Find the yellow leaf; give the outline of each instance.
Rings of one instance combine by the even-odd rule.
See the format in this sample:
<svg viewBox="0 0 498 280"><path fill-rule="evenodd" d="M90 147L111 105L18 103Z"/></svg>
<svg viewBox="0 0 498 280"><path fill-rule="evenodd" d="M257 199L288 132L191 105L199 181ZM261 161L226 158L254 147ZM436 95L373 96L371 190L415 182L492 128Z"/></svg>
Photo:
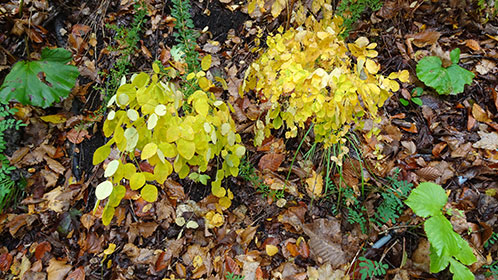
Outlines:
<svg viewBox="0 0 498 280"><path fill-rule="evenodd" d="M115 212L115 208L108 205L106 205L102 214L102 223L105 225L109 225L112 220L113 217Z"/></svg>
<svg viewBox="0 0 498 280"><path fill-rule="evenodd" d="M195 73L189 73L187 76L187 80L191 80L192 79L196 76Z"/></svg>
<svg viewBox="0 0 498 280"><path fill-rule="evenodd" d="M157 125L158 117L155 113L152 113L149 118L147 123L147 127L150 131L151 130Z"/></svg>
<svg viewBox="0 0 498 280"><path fill-rule="evenodd" d="M177 146L178 152L181 156L188 160L189 160L194 156L195 150L195 143L193 142L182 139L179 139L177 142Z"/></svg>
<svg viewBox="0 0 498 280"><path fill-rule="evenodd" d="M132 175L129 181L130 185L130 187L132 190L136 190L142 187L145 183L146 179L144 174L142 173L134 173L136 174Z"/></svg>
<svg viewBox="0 0 498 280"><path fill-rule="evenodd" d="M380 69L380 66L372 60L370 59L368 59L365 65L368 72L372 74L376 74Z"/></svg>
<svg viewBox="0 0 498 280"><path fill-rule="evenodd" d="M200 77L198 81L198 84L201 89L205 91L209 90L210 86L210 84L209 80L205 77Z"/></svg>
<svg viewBox="0 0 498 280"><path fill-rule="evenodd" d="M105 256L113 254L116 248L116 244L112 243L110 243L107 249L104 250L104 254L107 255Z"/></svg>
<svg viewBox="0 0 498 280"><path fill-rule="evenodd" d="M400 81L405 83L409 81L409 71L407 70L403 70L399 72L399 76L398 78Z"/></svg>
<svg viewBox="0 0 498 280"><path fill-rule="evenodd" d="M160 72L160 69L157 63L153 63L152 67L154 72L157 74Z"/></svg>
<svg viewBox="0 0 498 280"><path fill-rule="evenodd" d="M224 218L221 214L214 211L208 211L210 212L206 213L205 220L206 218L208 228L212 228L221 226L224 222Z"/></svg>
<svg viewBox="0 0 498 280"><path fill-rule="evenodd" d="M224 210L228 209L231 205L231 199L225 196L221 198L220 198L218 202L218 203L222 208Z"/></svg>
<svg viewBox="0 0 498 280"><path fill-rule="evenodd" d="M43 120L43 121L48 122L55 124L58 124L66 122L67 118L62 114L56 114L54 115L48 115L39 117Z"/></svg>
<svg viewBox="0 0 498 280"><path fill-rule="evenodd" d="M102 162L109 156L110 152L111 151L110 146L107 145L99 147L94 153L93 158L93 165L96 165Z"/></svg>
<svg viewBox="0 0 498 280"><path fill-rule="evenodd" d="M265 248L267 255L272 256L273 256L278 253L279 250L277 246L273 245L267 244Z"/></svg>
<svg viewBox="0 0 498 280"><path fill-rule="evenodd" d="M203 263L202 257L198 255L196 255L193 260L193 266L196 268L200 267Z"/></svg>
<svg viewBox="0 0 498 280"><path fill-rule="evenodd" d="M313 170L310 178L306 179L306 189L308 193L311 197L319 197L322 195L323 187L323 178L321 174L318 174Z"/></svg>
<svg viewBox="0 0 498 280"><path fill-rule="evenodd" d="M206 117L209 111L209 106L206 99L204 98L202 99L201 99L194 101L194 108L197 113L204 117Z"/></svg>
<svg viewBox="0 0 498 280"><path fill-rule="evenodd" d="M216 186L212 186L211 190L212 194L216 196L217 197L221 198L225 196L226 192L226 189L222 188L224 187Z"/></svg>
<svg viewBox="0 0 498 280"><path fill-rule="evenodd" d="M144 186L141 191L141 196L145 201L150 202L154 202L156 201L158 196L158 192L157 188L153 185L148 184Z"/></svg>
<svg viewBox="0 0 498 280"><path fill-rule="evenodd" d="M212 62L212 58L211 55L208 55L204 56L201 62L201 67L203 71L207 71L210 67Z"/></svg>
<svg viewBox="0 0 498 280"><path fill-rule="evenodd" d="M157 145L154 143L147 143L144 147L141 154L141 159L143 160L148 159L155 155L157 151Z"/></svg>
<svg viewBox="0 0 498 280"><path fill-rule="evenodd" d="M173 168L170 162L168 161L163 162L165 163L159 163L155 166L154 171L154 175L157 182L161 184L164 183L164 182L172 172L173 170Z"/></svg>

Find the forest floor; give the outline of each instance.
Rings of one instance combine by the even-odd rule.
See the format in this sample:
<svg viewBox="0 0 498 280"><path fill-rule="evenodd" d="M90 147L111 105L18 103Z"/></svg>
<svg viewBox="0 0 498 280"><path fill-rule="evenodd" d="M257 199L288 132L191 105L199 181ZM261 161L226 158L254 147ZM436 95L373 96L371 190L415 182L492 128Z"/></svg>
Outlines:
<svg viewBox="0 0 498 280"><path fill-rule="evenodd" d="M224 182L234 195L230 208L222 212L223 224L212 229L206 225L206 213L215 209L217 200L206 186L172 174L163 185L156 202L151 203L129 196L117 207L114 219L108 227L102 224L99 211L95 212L95 187L104 180L103 164L92 165L93 152L107 141L102 132L103 117L95 119L94 114L102 105L102 93L107 89L105 77L121 55L115 32L108 24L130 28L137 11L132 0L110 1L62 1L24 0L23 15L18 14L19 1L0 2L0 83L17 60L37 58L44 47L59 47L69 49L81 74L69 97L47 109L13 104L18 110L15 116L27 125L18 131L8 131L6 155L17 170L13 179L25 177L27 181L22 200L0 214L0 279L241 279L226 274L240 275L247 279L361 279L366 266L379 274L370 279L448 279L453 277L448 268L438 273L429 273L429 245L422 226L424 219L416 216L408 206L393 206L399 217L380 223L380 207L390 189L417 187L420 182L431 181L443 186L448 196L448 205L465 214L451 216L452 226L472 247L478 260L470 268L478 279L491 279L498 276L498 42L498 22L495 17L485 21L487 10L480 10L477 1L422 1L387 0L379 11L364 14L345 40L350 43L363 36L377 43L378 61L384 74L407 69L411 77L381 108L380 137L367 138L367 129L353 130L357 149L351 148L340 169L325 180L322 192L312 199L307 183L311 175L323 171L325 150L302 131L293 139L284 138L284 130L278 130L259 147L253 147L255 121L265 110L254 96L237 94L246 69L258 56L252 51L257 34L263 34L262 40L287 22L285 10L277 19L262 13L248 14L246 4L223 0L193 1L191 12L195 28L203 31L197 42L200 56L212 55L212 73L221 73L228 87L214 89L218 97L234 106L233 117L247 151L239 176ZM146 0L146 14L138 32L139 40L127 65L130 73L151 72L153 60L181 69L186 66L174 61L174 25L170 1ZM449 51L458 47L462 51L459 65L476 74L472 83L459 95L440 95L416 79L416 66L421 57L431 55L449 58ZM399 99L411 99L412 89L422 87L422 107L413 102L403 105Z"/></svg>

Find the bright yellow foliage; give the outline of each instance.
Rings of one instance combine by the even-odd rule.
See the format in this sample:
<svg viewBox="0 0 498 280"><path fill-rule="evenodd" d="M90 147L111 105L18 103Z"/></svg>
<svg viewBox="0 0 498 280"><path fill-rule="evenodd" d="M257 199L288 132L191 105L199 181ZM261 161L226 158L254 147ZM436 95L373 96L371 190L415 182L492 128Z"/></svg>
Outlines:
<svg viewBox="0 0 498 280"><path fill-rule="evenodd" d="M106 168L113 168L105 173L108 177L107 188L99 188L101 200L110 197L104 209L103 218L104 224L109 224L114 213L114 207L118 206L125 193L122 180L125 179L132 190L139 190L143 199L150 202L156 201L158 194L157 186L162 185L172 172L176 172L181 179L187 177L193 168L200 173L206 171L211 160L215 157L220 159L216 176L212 183L213 193L221 199L227 193L220 183L225 177L238 175L240 159L245 155L245 147L240 144L242 138L236 132L235 124L230 114L230 109L228 105L216 99L212 93L199 90L194 92L186 101L181 92L177 90L174 84L161 82L156 74L141 73L133 76L129 82L120 86L109 105L113 107L104 123L103 130L106 137L110 137L108 143L95 151L93 164L97 164L109 157L112 147L119 151L119 158L113 160ZM136 164L146 160L153 168L153 173L140 170ZM184 101L192 107L191 113L182 109ZM208 68L210 64L207 57L203 67ZM204 78L205 72L192 76ZM204 86L210 86L208 81ZM112 186L112 194L109 187Z"/></svg>
<svg viewBox="0 0 498 280"><path fill-rule="evenodd" d="M326 147L339 142L349 130L351 123L357 123L366 118L377 119L378 108L400 87L394 79L398 79L404 82L408 81L408 71L405 70L385 77L379 74L380 67L373 59L378 55L375 50L376 44L363 37L358 38L354 43L348 44L338 37L342 19L327 17L318 22L311 17L306 20L304 27L292 28L284 32L280 29L278 33L267 38L268 49L249 68L241 91L253 90L262 97L262 101L270 101L271 107L263 120L258 120L255 126L255 144L259 146L264 138L270 135L271 129L279 129L284 123L287 127L286 138L296 137L298 128L304 128L308 120L313 121L316 140L324 143Z"/></svg>

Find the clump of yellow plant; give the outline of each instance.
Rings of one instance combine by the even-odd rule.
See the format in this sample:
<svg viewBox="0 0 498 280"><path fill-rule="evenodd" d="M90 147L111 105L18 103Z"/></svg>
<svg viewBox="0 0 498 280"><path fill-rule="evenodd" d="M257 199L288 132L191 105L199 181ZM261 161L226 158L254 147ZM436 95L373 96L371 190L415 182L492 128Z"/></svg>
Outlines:
<svg viewBox="0 0 498 280"><path fill-rule="evenodd" d="M272 129L278 129L285 124L287 128L286 138L296 137L298 128L303 128L310 119L313 123L316 141L323 142L326 147L339 142L349 130L352 123L359 123L367 117L379 122L378 109L395 91L399 90L399 85L394 78L406 83L410 74L405 70L393 73L386 77L379 73L380 65L373 59L377 56L376 45L364 37L358 38L354 43L346 44L339 36L341 29L342 19L338 17L332 18L332 13L324 13L325 18L319 21L311 17L307 18L304 27L291 28L284 32L281 26L278 33L267 38L267 48L258 59L248 69L241 93L253 90L260 96L263 102L269 101L271 106L264 118L255 123L255 144L260 145L263 139L269 136Z"/></svg>
<svg viewBox="0 0 498 280"><path fill-rule="evenodd" d="M197 90L185 100L183 94L175 88L175 84L162 82L158 77L159 67L153 64L154 74L141 73L132 77L130 81L123 83L109 103L110 110L103 126L104 135L111 138L105 145L97 149L93 158L93 164L98 164L109 158L110 160L105 167L106 180L97 186L96 193L98 201L108 199L102 214L102 222L106 225L111 222L115 209L125 194L127 185L132 190L140 190L141 197L148 202L156 202L158 195L157 187L165 182L172 172L176 172L180 178L185 178L192 172L201 173L206 171L211 160L216 156L219 160L219 166L211 186L212 193L220 199L220 205L224 208L229 207L233 195L220 185L225 177L238 175L240 159L244 156L245 150L230 114L230 108L225 102L216 99L212 93L202 90ZM204 71L188 78L197 81L202 89L208 89L210 83L205 80ZM192 110L186 111L181 108L185 101ZM203 62L203 68L210 68L206 63L206 58ZM141 170L146 165L151 168ZM113 149L117 152L110 154Z"/></svg>

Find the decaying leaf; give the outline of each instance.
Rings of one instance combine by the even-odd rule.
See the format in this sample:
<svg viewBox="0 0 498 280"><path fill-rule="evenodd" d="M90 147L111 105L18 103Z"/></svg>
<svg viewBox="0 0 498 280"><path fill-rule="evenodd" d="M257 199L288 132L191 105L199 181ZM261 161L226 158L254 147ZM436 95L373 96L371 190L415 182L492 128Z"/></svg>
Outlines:
<svg viewBox="0 0 498 280"><path fill-rule="evenodd" d="M323 191L323 178L321 174L317 173L313 170L311 176L307 179L306 180L306 189L309 196L312 197L316 198L321 196Z"/></svg>
<svg viewBox="0 0 498 280"><path fill-rule="evenodd" d="M498 149L498 133L494 132L487 133L482 131L478 131L478 133L481 138L481 139L472 145L475 148L479 148L489 150L494 150Z"/></svg>

